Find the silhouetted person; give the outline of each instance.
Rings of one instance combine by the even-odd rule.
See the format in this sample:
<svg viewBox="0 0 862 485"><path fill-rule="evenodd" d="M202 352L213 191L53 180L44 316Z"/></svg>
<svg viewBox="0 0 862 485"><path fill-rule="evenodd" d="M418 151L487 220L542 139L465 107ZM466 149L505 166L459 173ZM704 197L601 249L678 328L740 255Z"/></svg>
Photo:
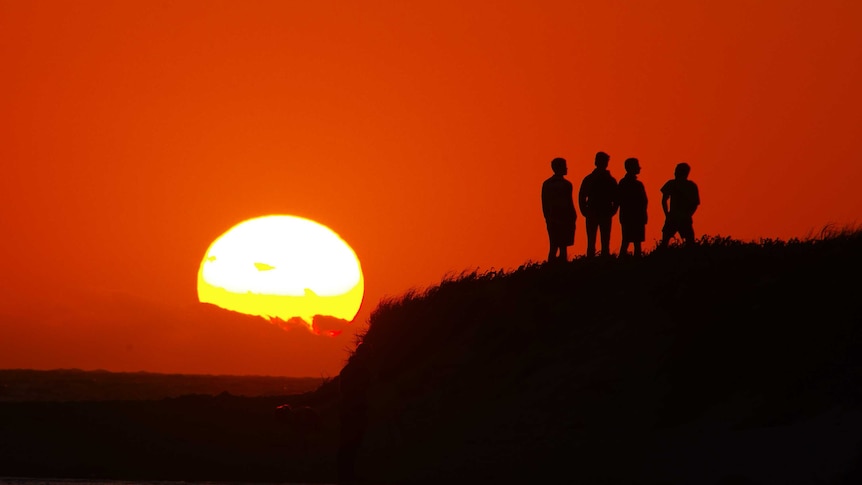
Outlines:
<svg viewBox="0 0 862 485"><path fill-rule="evenodd" d="M662 206L665 216L665 223L662 230L662 239L659 247L666 247L670 239L678 233L686 244L694 243L693 216L700 203L699 193L697 185L688 179L691 170L689 165L683 162L677 165L674 172L675 177L664 184L661 189L662 195Z"/></svg>
<svg viewBox="0 0 862 485"><path fill-rule="evenodd" d="M638 158L627 158L624 163L626 174L619 182L617 196L619 211L619 219L622 235L622 242L620 250L620 256L627 256L629 244L634 244L634 256L640 256L642 252L642 243L645 239L645 226L648 220L647 211L648 198L643 183L636 178L641 170Z"/></svg>
<svg viewBox="0 0 862 485"><path fill-rule="evenodd" d="M566 159L556 158L551 161L551 165L554 175L543 182L542 189L542 207L548 234L550 247L548 257L549 262L556 260L567 261L567 247L573 245L577 214L575 210L573 199L573 185L564 177L567 173Z"/></svg>
<svg viewBox="0 0 862 485"><path fill-rule="evenodd" d="M355 468L356 457L362 441L367 425L367 390L370 383L370 375L364 362L354 354L353 358L345 366L339 375L339 387L340 395L339 406L340 428L340 439L337 457L338 477L339 483L344 484L356 483Z"/></svg>
<svg viewBox="0 0 862 485"><path fill-rule="evenodd" d="M617 182L607 169L610 157L604 152L599 151L595 157L595 169L583 179L579 192L579 207L586 220L587 246L586 257L593 257L596 253L596 239L597 231L601 231L601 255L610 256L610 236L612 220L617 211Z"/></svg>

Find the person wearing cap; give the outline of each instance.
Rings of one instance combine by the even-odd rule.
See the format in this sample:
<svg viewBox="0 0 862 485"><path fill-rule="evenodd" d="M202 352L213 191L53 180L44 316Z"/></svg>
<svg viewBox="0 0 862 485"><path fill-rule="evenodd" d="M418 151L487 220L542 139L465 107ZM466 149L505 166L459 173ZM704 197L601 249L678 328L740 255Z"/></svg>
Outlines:
<svg viewBox="0 0 862 485"><path fill-rule="evenodd" d="M610 256L610 235L613 217L618 209L616 201L617 182L607 169L610 157L607 153L599 151L595 157L595 169L583 179L579 192L579 207L586 220L587 244L586 257L593 257L596 253L596 240L597 232L601 231L601 256Z"/></svg>
<svg viewBox="0 0 862 485"><path fill-rule="evenodd" d="M688 179L691 169L688 163L683 162L676 165L674 173L675 177L664 184L661 189L662 194L662 208L665 215L665 223L662 230L662 239L659 245L660 249L666 247L671 239L678 233L686 245L694 242L693 215L700 204L699 190L696 184Z"/></svg>
<svg viewBox="0 0 862 485"><path fill-rule="evenodd" d="M574 207L573 196L573 184L565 178L567 171L566 159L561 158L555 158L550 162L554 175L544 181L541 192L542 208L548 234L550 246L548 257L548 261L567 261L567 247L573 245L577 215Z"/></svg>
<svg viewBox="0 0 862 485"><path fill-rule="evenodd" d="M648 220L647 211L648 198L643 183L636 178L641 170L638 158L627 158L624 163L626 174L619 182L618 189L619 220L622 234L622 242L620 250L620 257L628 255L628 248L631 243L634 247L633 252L634 256L642 256L642 244L645 240L645 226Z"/></svg>

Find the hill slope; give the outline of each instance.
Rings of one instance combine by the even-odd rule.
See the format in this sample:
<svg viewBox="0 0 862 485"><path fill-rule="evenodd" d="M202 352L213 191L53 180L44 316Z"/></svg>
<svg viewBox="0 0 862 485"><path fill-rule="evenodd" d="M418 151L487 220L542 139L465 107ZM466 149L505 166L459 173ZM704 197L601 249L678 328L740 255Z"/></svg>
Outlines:
<svg viewBox="0 0 862 485"><path fill-rule="evenodd" d="M369 423L357 461L357 475L372 482L424 483L508 481L549 481L556 476L583 483L858 483L862 478L856 467L862 442L862 331L862 232L806 241L743 243L726 238L705 238L698 247L669 249L637 260L578 260L562 265L532 265L507 273L469 274L382 304L371 317L369 328L339 378L317 390L320 404L332 401L338 382L361 370L368 374L367 398Z"/></svg>

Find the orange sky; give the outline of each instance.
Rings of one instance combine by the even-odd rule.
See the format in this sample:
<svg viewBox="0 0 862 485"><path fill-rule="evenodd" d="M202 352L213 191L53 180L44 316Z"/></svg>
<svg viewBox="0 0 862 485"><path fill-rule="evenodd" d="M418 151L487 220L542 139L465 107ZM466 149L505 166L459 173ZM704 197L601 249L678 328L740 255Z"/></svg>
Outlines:
<svg viewBox="0 0 862 485"><path fill-rule="evenodd" d="M0 286L0 368L78 367L92 369L313 376L337 374L352 344L351 330L334 339L316 337L196 303L197 268L210 242L236 223L260 215L282 213L311 218L337 231L357 252L365 272L366 298L354 325L361 328L380 299L439 282L445 274L480 268L511 268L546 257L547 242L538 193L554 156L566 157L575 186L592 168L596 150L610 153L612 174L620 178L625 157L639 157L650 202L647 248L661 235L660 187L680 161L688 161L704 202L695 217L696 234L727 235L742 239L803 237L829 224L857 224L862 210L862 29L862 3L851 0L538 2L38 1L0 0L0 164ZM572 253L583 254L586 246L581 216ZM618 248L619 226L614 222L613 248Z"/></svg>

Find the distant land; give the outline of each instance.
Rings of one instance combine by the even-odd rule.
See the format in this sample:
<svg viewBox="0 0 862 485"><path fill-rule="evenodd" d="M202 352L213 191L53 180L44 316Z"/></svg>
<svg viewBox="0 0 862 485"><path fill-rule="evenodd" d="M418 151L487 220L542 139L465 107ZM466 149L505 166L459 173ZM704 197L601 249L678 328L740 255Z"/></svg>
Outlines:
<svg viewBox="0 0 862 485"><path fill-rule="evenodd" d="M187 374L166 374L142 372L110 372L102 370L88 371L73 369L43 370L15 369L0 370L0 402L27 401L87 401L110 400L152 400L192 395L216 395L224 393L243 397L281 396L299 394L314 390L324 382L323 378L300 378L264 376L199 375Z"/></svg>
<svg viewBox="0 0 862 485"><path fill-rule="evenodd" d="M376 484L507 483L557 483L679 485L783 484L851 485L862 481L862 231L845 231L802 240L743 242L720 236L705 237L692 247L673 247L638 258L579 258L564 264L528 264L511 271L472 272L442 280L440 284L381 302L371 315L368 327L339 375L308 392L282 397L240 397L240 391L211 385L207 394L153 400L0 402L0 476L135 480L334 483L337 479L340 433L344 425L365 430L356 452L354 483ZM341 398L343 389L353 389L351 401Z"/></svg>

